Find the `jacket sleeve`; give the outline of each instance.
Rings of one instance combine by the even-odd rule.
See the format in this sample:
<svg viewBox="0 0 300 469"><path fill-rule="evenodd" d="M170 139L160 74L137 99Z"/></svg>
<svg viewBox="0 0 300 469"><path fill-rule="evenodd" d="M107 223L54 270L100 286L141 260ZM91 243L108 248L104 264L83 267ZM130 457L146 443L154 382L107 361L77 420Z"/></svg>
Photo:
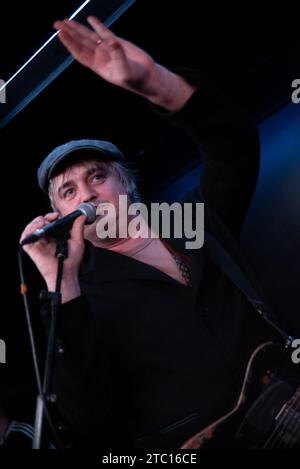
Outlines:
<svg viewBox="0 0 300 469"><path fill-rule="evenodd" d="M203 170L200 177L200 185L190 194L190 201L203 201L207 209L217 215L234 235L238 235L255 189L259 168L259 136L255 125L223 95L221 91L206 78L193 71L184 71L180 74L197 86L197 90L178 113L172 113L158 112L171 123L183 128L188 132L200 151L203 161ZM206 219L206 229L210 220Z"/></svg>
<svg viewBox="0 0 300 469"><path fill-rule="evenodd" d="M61 306L59 313L57 329L57 344L52 386L52 392L58 397L56 402L59 415L75 447L89 445L92 438L97 437L101 440L102 431L101 426L104 422L110 406L111 390L111 365L108 353L101 336L104 332L93 316L85 297L81 296ZM49 313L49 306L44 305L42 313L44 317Z"/></svg>

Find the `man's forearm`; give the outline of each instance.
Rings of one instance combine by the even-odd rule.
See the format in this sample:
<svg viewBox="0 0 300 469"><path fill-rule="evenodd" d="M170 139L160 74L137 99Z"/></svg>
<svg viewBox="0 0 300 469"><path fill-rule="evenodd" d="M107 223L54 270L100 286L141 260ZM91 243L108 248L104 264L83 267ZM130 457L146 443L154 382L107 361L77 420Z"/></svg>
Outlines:
<svg viewBox="0 0 300 469"><path fill-rule="evenodd" d="M171 112L176 112L180 110L196 90L196 86L189 83L183 77L158 64L157 63L151 75L146 81L143 87L144 88L138 92L154 104L163 108Z"/></svg>

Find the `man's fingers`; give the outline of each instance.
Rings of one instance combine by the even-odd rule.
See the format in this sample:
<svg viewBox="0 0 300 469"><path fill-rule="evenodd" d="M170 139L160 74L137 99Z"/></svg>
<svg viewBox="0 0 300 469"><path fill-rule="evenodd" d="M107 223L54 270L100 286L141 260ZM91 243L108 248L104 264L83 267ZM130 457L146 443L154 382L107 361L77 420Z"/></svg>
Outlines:
<svg viewBox="0 0 300 469"><path fill-rule="evenodd" d="M26 237L31 234L38 229L42 228L49 223L53 221L59 217L59 213L57 212L51 212L43 216L39 216L34 219L27 225L22 234L20 240L20 242Z"/></svg>
<svg viewBox="0 0 300 469"><path fill-rule="evenodd" d="M20 240L20 242L22 242L24 238L31 234L38 229L40 229L44 227L45 225L46 224L43 216L38 216L30 223L28 224L21 235Z"/></svg>
<svg viewBox="0 0 300 469"><path fill-rule="evenodd" d="M95 52L97 52L97 60L100 60L101 53L108 53L110 57L113 61L121 61L126 59L122 46L121 40L96 18L90 15L87 20L94 30L94 32L85 26L80 24L73 20L56 21L53 26L59 30L59 38L63 44L75 58L85 65L93 59ZM99 43L101 47L97 49Z"/></svg>
<svg viewBox="0 0 300 469"><path fill-rule="evenodd" d="M51 222L55 220L59 217L59 212L51 212L47 213L44 217L44 218L47 222Z"/></svg>
<svg viewBox="0 0 300 469"><path fill-rule="evenodd" d="M83 215L79 217L78 217L73 224L73 226L71 232L71 236L74 241L81 242L83 241L83 237L84 227L86 219L86 217L87 216Z"/></svg>
<svg viewBox="0 0 300 469"><path fill-rule="evenodd" d="M31 230L33 231L37 229L42 228L45 224L45 220L43 216L39 216L34 219L33 219L31 223L29 223L25 229L27 231Z"/></svg>
<svg viewBox="0 0 300 469"><path fill-rule="evenodd" d="M96 44L96 39L98 36L94 32L95 37L93 38L88 36L84 36L78 31L65 22L55 22L55 26L59 31L58 37L66 48L74 55L78 55L86 48L89 50L93 50Z"/></svg>
<svg viewBox="0 0 300 469"><path fill-rule="evenodd" d="M88 56L86 55L92 52L90 45L83 44L81 40L79 41L64 31L59 33L59 38L68 51L80 62L85 64L82 58Z"/></svg>
<svg viewBox="0 0 300 469"><path fill-rule="evenodd" d="M55 29L60 30L60 32L67 33L72 37L78 40L87 40L94 44L95 44L99 38L98 34L85 26L72 20L66 20L62 21L56 21L53 25Z"/></svg>
<svg viewBox="0 0 300 469"><path fill-rule="evenodd" d="M122 47L118 40L114 39L110 39L112 40L108 40L107 45L111 59L115 61L124 61L125 64L126 60L126 56Z"/></svg>
<svg viewBox="0 0 300 469"><path fill-rule="evenodd" d="M116 37L112 31L110 30L94 16L89 16L87 19L88 23L92 26L94 30L100 38L105 40Z"/></svg>
<svg viewBox="0 0 300 469"><path fill-rule="evenodd" d="M88 39L82 38L82 37L72 33L73 32L70 33L66 31L60 31L58 36L61 41L65 47L69 50L70 53L76 57L79 57L82 52L92 52L95 46L95 43Z"/></svg>
<svg viewBox="0 0 300 469"><path fill-rule="evenodd" d="M73 20L65 20L63 23L68 27L74 31L78 33L83 37L92 41L96 43L99 38L98 34L94 31L83 25Z"/></svg>

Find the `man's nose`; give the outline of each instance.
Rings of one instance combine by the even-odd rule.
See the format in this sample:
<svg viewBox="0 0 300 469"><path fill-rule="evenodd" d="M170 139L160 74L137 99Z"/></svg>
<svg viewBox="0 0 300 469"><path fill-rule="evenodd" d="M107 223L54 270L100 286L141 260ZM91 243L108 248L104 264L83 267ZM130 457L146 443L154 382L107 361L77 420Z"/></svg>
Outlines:
<svg viewBox="0 0 300 469"><path fill-rule="evenodd" d="M85 184L81 189L81 202L91 202L97 199L97 194L93 187L87 184Z"/></svg>

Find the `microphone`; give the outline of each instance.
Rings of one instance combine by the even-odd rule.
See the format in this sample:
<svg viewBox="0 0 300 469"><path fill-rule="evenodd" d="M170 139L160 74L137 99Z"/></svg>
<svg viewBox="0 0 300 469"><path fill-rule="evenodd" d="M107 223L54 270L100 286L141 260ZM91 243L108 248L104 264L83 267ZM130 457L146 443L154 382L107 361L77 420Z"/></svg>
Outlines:
<svg viewBox="0 0 300 469"><path fill-rule="evenodd" d="M42 228L37 230L28 236L21 242L21 246L32 243L44 237L51 237L57 239L64 237L70 230L76 218L82 215L86 215L87 218L85 224L90 224L94 222L96 218L96 207L90 203L81 203L76 210L67 215L48 224Z"/></svg>

